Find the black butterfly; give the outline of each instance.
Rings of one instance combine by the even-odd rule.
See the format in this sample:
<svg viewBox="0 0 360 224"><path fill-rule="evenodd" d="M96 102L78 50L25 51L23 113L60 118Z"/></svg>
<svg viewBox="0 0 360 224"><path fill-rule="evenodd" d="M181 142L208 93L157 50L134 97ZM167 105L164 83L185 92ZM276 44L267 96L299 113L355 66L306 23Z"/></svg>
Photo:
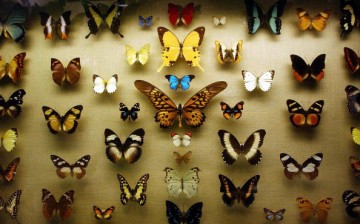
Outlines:
<svg viewBox="0 0 360 224"><path fill-rule="evenodd" d="M342 199L346 206L346 211L349 216L353 218L360 218L360 195L357 193L351 190L347 190L343 192Z"/></svg>
<svg viewBox="0 0 360 224"><path fill-rule="evenodd" d="M140 105L139 103L135 103L131 109L129 110L127 106L125 104L121 103L119 105L119 109L121 112L120 116L123 121L129 119L133 121L135 121L138 117L138 116L137 112L140 111Z"/></svg>
<svg viewBox="0 0 360 224"><path fill-rule="evenodd" d="M324 73L323 69L325 68L325 62L326 54L321 54L316 57L310 65L305 62L304 59L297 55L293 54L290 57L292 62L293 74L296 81L301 82L308 79L318 81L322 80L324 77Z"/></svg>
<svg viewBox="0 0 360 224"><path fill-rule="evenodd" d="M166 214L168 218L168 223L171 224L178 224L182 223L191 224L198 224L200 223L200 219L202 215L202 211L203 203L201 202L196 203L191 206L186 212L182 212L175 203L174 203L170 201L166 200Z"/></svg>
<svg viewBox="0 0 360 224"><path fill-rule="evenodd" d="M284 167L284 173L287 178L291 180L295 175L299 175L302 173L310 180L311 180L315 179L318 175L318 167L319 167L321 163L323 158L323 154L322 153L318 153L313 155L306 160L301 164L300 164L294 159L289 155L285 153L281 153L280 155L280 159Z"/></svg>
<svg viewBox="0 0 360 224"><path fill-rule="evenodd" d="M344 37L352 31L354 27L359 27L360 25L360 18L359 9L356 7L355 0L340 0L340 6L342 13L340 20L341 33L340 36L341 38Z"/></svg>
<svg viewBox="0 0 360 224"><path fill-rule="evenodd" d="M0 119L5 117L9 117L14 118L18 117L21 112L21 105L23 102L22 98L26 93L24 89L19 89L13 93L7 101L0 95Z"/></svg>
<svg viewBox="0 0 360 224"><path fill-rule="evenodd" d="M18 207L18 206L20 202L20 197L22 192L21 190L17 190L11 195L7 202L5 202L0 196L0 211L2 211L5 207L6 213L7 211L10 215L12 219L13 219L19 224L19 223L16 218L17 217Z"/></svg>
<svg viewBox="0 0 360 224"><path fill-rule="evenodd" d="M296 127L313 127L313 128L319 125L321 117L320 114L324 105L324 100L320 100L316 101L310 106L308 110L305 110L299 103L294 100L290 99L289 98L286 102L288 109L289 113L292 113L291 117L290 115L290 120L292 124Z"/></svg>
<svg viewBox="0 0 360 224"><path fill-rule="evenodd" d="M353 115L358 115L360 112L360 90L356 87L352 85L347 85L345 89L347 95L348 105L347 103L349 112Z"/></svg>
<svg viewBox="0 0 360 224"><path fill-rule="evenodd" d="M228 105L228 104L224 102L220 102L221 109L223 112L223 114L224 118L228 119L232 117L236 118L234 119L239 119L242 115L243 106L244 102L242 101L241 101L237 103L233 108Z"/></svg>

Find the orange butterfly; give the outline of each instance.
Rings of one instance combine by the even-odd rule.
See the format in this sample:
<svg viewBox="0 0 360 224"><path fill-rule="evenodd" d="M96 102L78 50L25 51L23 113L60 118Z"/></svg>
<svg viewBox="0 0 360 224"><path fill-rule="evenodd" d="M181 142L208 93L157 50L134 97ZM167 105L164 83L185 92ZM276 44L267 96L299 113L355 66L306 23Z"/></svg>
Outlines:
<svg viewBox="0 0 360 224"><path fill-rule="evenodd" d="M10 163L4 170L0 164L0 180L5 180L3 181L11 182L15 179L17 166L18 166L20 162L20 158L18 157L11 162Z"/></svg>
<svg viewBox="0 0 360 224"><path fill-rule="evenodd" d="M328 215L328 210L330 209L333 199L331 198L325 198L319 201L315 206L307 199L303 197L298 197L296 200L298 204L298 206L300 210L300 216L302 221L304 222L308 222L311 220L312 216L316 216L318 221L318 223L322 224L326 222Z"/></svg>
<svg viewBox="0 0 360 224"><path fill-rule="evenodd" d="M184 164L188 164L190 162L190 158L192 154L192 152L190 151L187 152L183 155L179 154L179 153L175 151L174 150L173 155L175 159L175 162L179 165L182 163L180 162L184 162Z"/></svg>
<svg viewBox="0 0 360 224"><path fill-rule="evenodd" d="M26 52L22 52L18 54L14 56L14 57L9 63L5 62L1 56L0 57L0 80L7 75L14 83L17 83L20 79L21 74L22 76L22 70L24 66L24 61L26 56Z"/></svg>
<svg viewBox="0 0 360 224"><path fill-rule="evenodd" d="M307 11L301 8L297 8L296 11L299 21L298 25L300 30L303 30L315 28L317 31L321 31L325 29L327 20L330 16L330 10L324 10L322 11L313 18L311 18Z"/></svg>
<svg viewBox="0 0 360 224"><path fill-rule="evenodd" d="M112 206L104 210L101 209L97 206L93 206L93 210L95 214L95 218L98 219L104 219L108 220L112 218L111 214L112 214L115 208L116 207Z"/></svg>
<svg viewBox="0 0 360 224"><path fill-rule="evenodd" d="M187 124L191 127L200 127L204 123L206 116L202 111L208 104L211 99L227 87L227 83L223 81L220 81L212 83L203 88L191 97L183 106L180 103L178 107L168 96L155 86L145 81L141 80L136 80L134 83L136 88L141 92L148 97L153 105L158 111L155 115L155 121L160 123L160 128L167 128L171 126L174 122L175 118L178 116L179 123L179 127L182 127L182 119L184 118Z"/></svg>
<svg viewBox="0 0 360 224"><path fill-rule="evenodd" d="M53 72L52 74L54 82L60 86L61 86L64 81L66 80L72 85L76 84L80 78L80 72L79 72L81 68L80 62L80 58L78 57L73 59L68 63L66 69L63 65L58 59L52 58L51 59L51 69Z"/></svg>

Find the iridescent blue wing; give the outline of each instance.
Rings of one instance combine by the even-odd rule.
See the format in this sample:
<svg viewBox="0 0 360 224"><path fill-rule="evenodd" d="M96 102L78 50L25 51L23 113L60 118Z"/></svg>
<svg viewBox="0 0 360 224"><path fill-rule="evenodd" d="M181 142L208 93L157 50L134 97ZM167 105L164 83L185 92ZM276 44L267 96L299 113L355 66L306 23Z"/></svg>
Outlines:
<svg viewBox="0 0 360 224"><path fill-rule="evenodd" d="M245 0L245 2L247 13L248 32L249 34L253 34L262 26L264 18L264 14L261 9L254 0Z"/></svg>
<svg viewBox="0 0 360 224"><path fill-rule="evenodd" d="M180 80L180 83L182 90L187 90L190 86L190 84L191 80L195 78L195 76L193 75L187 75L183 76Z"/></svg>
<svg viewBox="0 0 360 224"><path fill-rule="evenodd" d="M145 26L146 22L146 20L143 16L139 15L138 19L140 27L141 26Z"/></svg>
<svg viewBox="0 0 360 224"><path fill-rule="evenodd" d="M279 0L271 7L267 13L267 21L266 21L268 25L274 34L279 35L280 33L282 22L280 18L283 14L286 2L286 0Z"/></svg>
<svg viewBox="0 0 360 224"><path fill-rule="evenodd" d="M153 16L150 16L146 18L146 26L149 27L152 25Z"/></svg>
<svg viewBox="0 0 360 224"><path fill-rule="evenodd" d="M166 75L165 78L167 78L170 84L170 88L173 90L177 90L178 87L180 83L180 81L176 76L172 75Z"/></svg>

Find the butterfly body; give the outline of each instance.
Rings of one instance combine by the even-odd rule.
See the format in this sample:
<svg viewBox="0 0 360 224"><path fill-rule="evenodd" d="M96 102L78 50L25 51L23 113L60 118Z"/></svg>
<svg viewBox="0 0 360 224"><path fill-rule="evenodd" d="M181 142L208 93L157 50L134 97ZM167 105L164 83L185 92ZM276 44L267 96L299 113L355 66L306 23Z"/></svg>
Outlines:
<svg viewBox="0 0 360 224"><path fill-rule="evenodd" d="M18 117L21 112L21 106L23 102L22 98L26 93L24 89L19 89L11 94L11 95L7 101L0 95L0 119L2 118L9 117L14 119Z"/></svg>
<svg viewBox="0 0 360 224"><path fill-rule="evenodd" d="M315 127L319 125L320 121L320 114L322 110L324 104L324 100L319 100L315 102L311 105L307 111L303 109L303 108L299 103L294 100L288 99L286 102L288 109L289 114L290 113L294 113L290 116L290 122L296 127Z"/></svg>
<svg viewBox="0 0 360 224"><path fill-rule="evenodd" d="M215 16L213 16L213 23L215 26L224 25L225 25L226 21L226 16L223 16L219 18Z"/></svg>
<svg viewBox="0 0 360 224"><path fill-rule="evenodd" d="M188 198L190 198L196 195L198 190L198 185L200 181L198 174L200 170L198 167L194 167L189 170L185 173L183 177L180 177L179 173L173 169L168 167L167 167L163 170L166 172L165 181L167 184L167 188L169 196L178 197L181 192L185 193Z"/></svg>
<svg viewBox="0 0 360 224"><path fill-rule="evenodd" d="M298 208L300 209L300 214L301 220L305 222L309 222L313 216L316 216L318 223L322 224L326 222L328 215L328 210L330 209L333 199L331 198L325 198L319 201L316 205L312 204L309 200L303 197L298 197L296 200L298 204Z"/></svg>
<svg viewBox="0 0 360 224"><path fill-rule="evenodd" d="M280 155L280 159L284 167L284 173L287 178L291 180L294 176L298 175L303 174L310 180L314 180L318 175L319 172L318 169L323 159L323 154L321 153L317 153L313 155L306 160L301 164L300 164L294 159L289 155L285 153L281 153Z"/></svg>
<svg viewBox="0 0 360 224"><path fill-rule="evenodd" d="M70 164L66 161L58 156L54 155L51 155L50 157L54 165L57 169L56 171L57 175L61 178L64 178L70 175L72 178L74 175L78 178L76 179L81 179L86 173L85 169L90 161L90 155L86 155L82 157L73 164Z"/></svg>
<svg viewBox="0 0 360 224"><path fill-rule="evenodd" d="M69 206L72 205L74 201L74 190L71 190L64 193L60 198L58 202L56 200L54 196L51 192L46 189L42 189L42 195L43 209L42 207L44 217L48 220L50 220L54 215L58 213L62 221L63 221L69 217L72 213L72 208Z"/></svg>
<svg viewBox="0 0 360 224"><path fill-rule="evenodd" d="M294 54L290 55L290 56L292 63L292 67L294 71L293 74L296 81L301 82L308 79L311 80L319 81L323 79L324 77L324 73L323 69L325 68L325 60L326 56L325 54L321 54L315 58L311 65L307 64L300 56Z"/></svg>
<svg viewBox="0 0 360 224"><path fill-rule="evenodd" d="M249 72L245 70L242 70L242 74L244 82L245 87L247 91L251 92L257 88L265 92L269 90L271 87L275 72L274 70L271 70L265 73L258 77Z"/></svg>
<svg viewBox="0 0 360 224"><path fill-rule="evenodd" d="M180 24L189 25L191 22L193 18L194 7L194 3L192 1L185 6L183 7L179 5L176 5L172 3L168 3L168 9L169 21L170 21L172 25L176 26Z"/></svg>
<svg viewBox="0 0 360 224"><path fill-rule="evenodd" d="M180 78L179 78L174 75L165 75L165 78L168 79L168 80L170 84L170 89L175 90L177 90L179 86L180 86L182 90L186 90L189 89L191 80L195 78L195 76L193 75L186 75Z"/></svg>
<svg viewBox="0 0 360 224"><path fill-rule="evenodd" d="M24 61L26 56L26 52L21 52L13 57L13 58L9 63L4 61L2 57L0 55L0 80L6 76L7 76L15 83L17 83L20 79L23 73L22 68L23 70L24 65Z"/></svg>
<svg viewBox="0 0 360 224"><path fill-rule="evenodd" d="M26 22L28 16L28 12L26 8L17 3L11 9L9 14L6 19L1 19L0 22L0 35L4 35L5 38L10 38L14 40L15 42L19 43L23 41L25 37L26 30L23 24L24 23Z"/></svg>
<svg viewBox="0 0 360 224"><path fill-rule="evenodd" d="M10 152L15 148L17 139L18 137L17 129L16 128L12 128L8 130L4 133L4 135L1 139L0 143L0 147L4 148L7 152Z"/></svg>
<svg viewBox="0 0 360 224"><path fill-rule="evenodd" d="M327 20L330 16L330 10L324 10L322 11L313 18L311 18L307 11L301 8L297 8L296 11L299 21L298 26L300 30L313 29L313 28L318 31L321 31L325 29Z"/></svg>
<svg viewBox="0 0 360 224"><path fill-rule="evenodd" d="M40 24L44 27L44 31L45 39L53 39L55 33L58 35L59 39L63 40L67 40L69 37L69 29L68 27L71 23L70 17L71 15L71 11L69 10L70 11L66 11L61 14L58 20L54 20L52 16L45 12L41 11L40 14L41 19Z"/></svg>
<svg viewBox="0 0 360 224"><path fill-rule="evenodd" d="M140 206L141 206L145 205L146 201L146 197L145 193L147 189L147 182L149 178L149 174L147 173L146 173L139 179L135 187L136 188L131 188L126 180L122 175L118 174L117 175L118 181L119 179L121 193L120 198L121 203L125 205L127 204L129 200L136 201L137 201Z"/></svg>
<svg viewBox="0 0 360 224"><path fill-rule="evenodd" d="M351 190L347 190L343 192L342 199L344 203L346 206L346 211L349 216L353 218L360 218L360 195L357 193Z"/></svg>
<svg viewBox="0 0 360 224"><path fill-rule="evenodd" d="M139 25L142 27L150 27L152 25L153 17L153 16L146 17L146 18L140 15L139 15L138 19L139 21Z"/></svg>
<svg viewBox="0 0 360 224"><path fill-rule="evenodd" d="M146 44L138 51L137 51L132 47L129 45L125 45L127 60L128 64L131 65L132 65L137 61L143 65L144 65L148 62L150 54L150 44Z"/></svg>
<svg viewBox="0 0 360 224"><path fill-rule="evenodd" d="M115 74L112 76L106 81L104 80L99 76L95 74L93 76L93 81L94 85L93 89L95 93L100 94L106 91L106 92L110 93L110 94L115 92L117 90L117 86L118 76L119 75Z"/></svg>
<svg viewBox="0 0 360 224"><path fill-rule="evenodd" d="M201 202L196 203L191 206L186 212L181 211L178 206L174 203L168 200L166 200L166 214L168 218L168 223L171 224L182 224L180 223L189 224L198 224L200 223L200 219L202 215L202 211L203 203Z"/></svg>
<svg viewBox="0 0 360 224"><path fill-rule="evenodd" d="M138 118L138 116L137 112L140 111L140 105L139 103L135 103L131 108L132 109L128 109L128 108L125 104L121 103L119 105L119 109L121 113L121 115L120 116L123 121L126 121L128 119L134 121Z"/></svg>
<svg viewBox="0 0 360 224"><path fill-rule="evenodd" d="M7 169L3 169L1 165L0 166L0 180L3 180L7 182L11 182L15 179L17 166L18 166L20 162L20 158L18 157L11 162L9 164L6 168Z"/></svg>
<svg viewBox="0 0 360 224"><path fill-rule="evenodd" d="M20 199L22 191L23 190L18 190L14 192L6 202L0 197L0 211L5 208L6 212L8 212L11 218L15 220L18 224L19 223L16 218L17 217L18 207L20 203Z"/></svg>
<svg viewBox="0 0 360 224"><path fill-rule="evenodd" d="M267 208L265 208L263 209L266 216L266 219L272 221L280 221L284 219L283 214L285 213L286 209L281 209L277 211L273 211Z"/></svg>
<svg viewBox="0 0 360 224"><path fill-rule="evenodd" d="M112 216L111 216L115 208L116 207L112 206L104 210L101 209L97 206L93 206L93 210L95 214L95 218L98 219L103 219L108 220L112 218Z"/></svg>
<svg viewBox="0 0 360 224"><path fill-rule="evenodd" d="M244 41L240 40L234 45L229 49L222 43L216 40L215 43L216 50L217 54L217 59L221 64L230 63L235 63L235 64L241 61L242 57L241 57L240 53L242 50L242 46L243 42Z"/></svg>
<svg viewBox="0 0 360 224"><path fill-rule="evenodd" d="M350 49L351 48L344 47L344 50L345 60L349 68L353 75L358 74L360 74L360 57L356 54L354 50Z"/></svg>
<svg viewBox="0 0 360 224"><path fill-rule="evenodd" d="M242 115L243 106L244 102L243 101L239 101L234 107L230 107L227 103L223 102L220 102L221 109L223 112L223 114L224 118L228 119L232 117L236 118L234 119L239 119Z"/></svg>
<svg viewBox="0 0 360 224"><path fill-rule="evenodd" d="M359 9L356 7L355 0L340 0L340 8L342 12L342 15L340 19L340 24L341 32L340 37L342 38L346 36L350 33L351 33L354 28L360 26L360 18Z"/></svg>

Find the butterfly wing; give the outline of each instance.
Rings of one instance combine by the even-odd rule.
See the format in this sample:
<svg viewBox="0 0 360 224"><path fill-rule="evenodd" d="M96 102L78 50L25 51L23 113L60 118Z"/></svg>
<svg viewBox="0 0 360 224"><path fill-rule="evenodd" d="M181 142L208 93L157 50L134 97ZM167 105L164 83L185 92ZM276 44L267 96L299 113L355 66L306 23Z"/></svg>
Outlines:
<svg viewBox="0 0 360 224"><path fill-rule="evenodd" d="M4 24L1 24L0 29L0 35L3 33L6 38L12 38L15 42L19 43L22 42L25 37L26 30L23 24L27 20L28 14L27 8L22 6L18 3L14 5L10 11L9 15L5 21Z"/></svg>
<svg viewBox="0 0 360 224"><path fill-rule="evenodd" d="M223 202L229 207L231 207L234 203L236 199L240 198L240 196L235 186L229 178L221 174L218 175L220 182L220 192L223 193L222 198Z"/></svg>
<svg viewBox="0 0 360 224"><path fill-rule="evenodd" d="M67 112L63 117L62 120L62 124L61 129L69 134L71 134L75 132L77 128L78 124L77 120L80 119L81 114L83 107L82 105L78 105L73 107L69 110Z"/></svg>
<svg viewBox="0 0 360 224"><path fill-rule="evenodd" d="M259 150L263 143L266 132L264 129L260 129L251 134L245 142L243 147L239 148L242 150L240 152L245 155L245 157L251 165L255 165L259 164L262 158L262 154Z"/></svg>
<svg viewBox="0 0 360 224"><path fill-rule="evenodd" d="M216 51L217 55L217 59L221 64L225 64L223 63L227 62L227 53L226 55L227 50L226 46L222 43L220 41L216 40L215 43Z"/></svg>
<svg viewBox="0 0 360 224"><path fill-rule="evenodd" d="M125 178L122 175L118 174L117 173L117 177L119 181L120 185L121 194L120 196L120 200L123 205L126 205L129 200L132 199L133 195L132 190Z"/></svg>
<svg viewBox="0 0 360 224"><path fill-rule="evenodd" d="M252 34L256 33L259 28L263 25L264 21L264 14L261 9L254 0L245 0L245 3L247 15L248 33L251 34Z"/></svg>
<svg viewBox="0 0 360 224"><path fill-rule="evenodd" d="M20 204L20 199L22 191L20 190L18 190L13 193L5 204L6 211L10 214L11 218L17 221L16 219L18 210L19 202Z"/></svg>
<svg viewBox="0 0 360 224"><path fill-rule="evenodd" d="M71 166L72 172L71 170L71 174L76 176L78 180L79 179L80 179L86 174L86 170L85 169L90 161L91 156L90 155L86 155L80 158L80 159L76 161L76 163Z"/></svg>
<svg viewBox="0 0 360 224"><path fill-rule="evenodd" d="M323 104L324 106L324 102L323 100L319 100L312 104L307 112L306 121L306 125L311 127L315 127L319 124L320 120L320 113L322 112Z"/></svg>
<svg viewBox="0 0 360 224"><path fill-rule="evenodd" d="M352 137L354 142L359 145L360 145L360 130L358 128L352 127L350 128Z"/></svg>
<svg viewBox="0 0 360 224"><path fill-rule="evenodd" d="M297 14L299 20L298 25L299 29L302 30L306 30L310 28L311 28L312 24L312 19L308 13L308 12L301 8L297 8L296 10L296 14Z"/></svg>
<svg viewBox="0 0 360 224"><path fill-rule="evenodd" d="M345 89L347 96L348 104L347 104L349 112L353 115L358 115L356 114L360 113L360 99L359 94L360 96L360 90L356 87L352 85L347 85Z"/></svg>
<svg viewBox="0 0 360 224"><path fill-rule="evenodd" d="M142 149L139 147L143 144L144 140L144 137L145 133L144 129L140 128L141 129L137 129L130 134L126 140L124 144L123 153L124 159L130 164L134 163L140 158L142 153Z"/></svg>
<svg viewBox="0 0 360 224"><path fill-rule="evenodd" d="M360 176L360 163L359 159L355 158L357 157L351 156L350 157L350 163L354 176L359 178Z"/></svg>
<svg viewBox="0 0 360 224"><path fill-rule="evenodd" d="M45 106L43 106L42 109L46 122L47 120L47 125L49 129L50 132L54 134L58 134L62 129L61 128L61 116L53 109L49 107Z"/></svg>
<svg viewBox="0 0 360 224"><path fill-rule="evenodd" d="M220 142L225 149L224 149L222 153L222 157L224 161L227 165L232 165L237 159L242 150L243 145L240 144L234 135L233 135L229 132L225 130L219 130L218 133L219 139L220 137Z"/></svg>
<svg viewBox="0 0 360 224"><path fill-rule="evenodd" d="M328 215L328 210L330 209L331 205L331 204L333 200L332 198L325 198L321 200L320 200L316 206L316 214L318 222L321 224L325 223L327 219Z"/></svg>
<svg viewBox="0 0 360 224"><path fill-rule="evenodd" d="M344 46L344 50L345 60L348 66L348 67L352 73L352 74L356 74L359 73L360 69L360 58L352 49L345 47Z"/></svg>
<svg viewBox="0 0 360 224"><path fill-rule="evenodd" d="M163 170L166 172L165 181L166 184L167 182L167 187L168 193L170 196L177 197L183 190L183 184L182 179L179 174L178 172L171 168L167 167Z"/></svg>
<svg viewBox="0 0 360 224"><path fill-rule="evenodd" d="M119 162L122 157L123 159L123 146L120 139L116 134L116 133L109 129L105 129L104 133L105 139L105 145L107 146L105 152L107 157L111 162L115 163Z"/></svg>
<svg viewBox="0 0 360 224"><path fill-rule="evenodd" d="M95 216L96 219L104 219L108 220L112 218L112 215L111 217L113 210L114 212L115 207L113 206L110 207L105 210L101 210L99 207L95 206L93 206L93 209Z"/></svg>
<svg viewBox="0 0 360 224"><path fill-rule="evenodd" d="M95 5L87 0L82 0L81 2L85 12L85 14L88 19L88 25L90 32L85 38L87 39L91 34L97 34L98 30L101 25L102 24L104 15L101 12Z"/></svg>
<svg viewBox="0 0 360 224"><path fill-rule="evenodd" d="M80 59L79 57L72 59L69 63L66 69L66 80L72 85L76 84L79 81L80 77L80 72L79 72L81 68Z"/></svg>
<svg viewBox="0 0 360 224"><path fill-rule="evenodd" d="M178 90L177 89L180 83L179 77L178 79L175 75L165 75L165 78L168 79L168 80L170 84L170 89L174 90Z"/></svg>
<svg viewBox="0 0 360 224"><path fill-rule="evenodd" d="M309 77L310 73L309 75L310 70L309 66L300 56L292 54L290 57L292 62L293 74L296 81L301 82Z"/></svg>
<svg viewBox="0 0 360 224"><path fill-rule="evenodd" d="M319 81L324 78L324 73L323 69L325 68L325 60L326 56L325 54L321 54L315 58L310 67L311 67L311 77L317 81Z"/></svg>
<svg viewBox="0 0 360 224"><path fill-rule="evenodd" d="M284 167L284 173L287 178L291 180L295 175L299 175L301 171L302 167L298 162L289 155L285 153L280 153L280 159Z"/></svg>
<svg viewBox="0 0 360 224"><path fill-rule="evenodd" d="M182 7L179 6L172 3L168 3L168 14L170 23L174 26L177 26L181 20L180 19L180 18Z"/></svg>
<svg viewBox="0 0 360 224"><path fill-rule="evenodd" d="M257 85L257 77L251 73L245 70L242 70L242 74L244 82L245 87L247 91L251 92L256 89Z"/></svg>
<svg viewBox="0 0 360 224"><path fill-rule="evenodd" d="M51 192L46 189L42 189L42 198L43 206L42 210L44 217L48 220L50 220L51 219L58 208L58 204L55 198Z"/></svg>
<svg viewBox="0 0 360 224"><path fill-rule="evenodd" d="M72 170L72 168L70 164L68 162L61 158L55 155L51 155L50 157L54 165L57 169L56 171L57 175L61 178L64 178L71 174Z"/></svg>
<svg viewBox="0 0 360 224"><path fill-rule="evenodd" d="M72 209L70 205L72 205L74 201L74 190L72 190L65 192L60 198L58 204L59 215L61 219L62 220L64 221L66 219L72 214Z"/></svg>
<svg viewBox="0 0 360 224"><path fill-rule="evenodd" d="M309 200L303 197L298 197L296 200L298 204L298 208L300 209L300 217L303 222L309 222L313 216L314 206Z"/></svg>
<svg viewBox="0 0 360 224"><path fill-rule="evenodd" d="M183 135L181 144L186 147L190 145L191 141L192 134L191 132L187 132Z"/></svg>
<svg viewBox="0 0 360 224"><path fill-rule="evenodd" d="M188 196L186 197L190 198L196 195L198 190L198 185L200 181L198 174L198 171L200 171L198 167L193 167L195 168L192 168L184 174L183 181L183 192Z"/></svg>
<svg viewBox="0 0 360 224"><path fill-rule="evenodd" d="M281 30L282 22L280 18L283 14L286 3L286 0L279 0L273 5L272 6L267 13L267 23L274 35L279 35L281 34L280 31Z"/></svg>
<svg viewBox="0 0 360 224"><path fill-rule="evenodd" d="M45 12L42 11L38 14L40 14L40 24L45 27L43 31L45 36L45 39L52 39L53 37L53 28L54 18L53 20L52 16Z"/></svg>
<svg viewBox="0 0 360 224"><path fill-rule="evenodd" d="M135 199L139 204L141 206L145 205L147 196L146 198L146 196L145 193L147 189L147 182L149 178L149 174L147 173L146 173L139 179L134 190L134 195L133 195Z"/></svg>
<svg viewBox="0 0 360 224"><path fill-rule="evenodd" d="M139 103L135 103L131 109L130 110L130 114L129 118L133 121L135 121L138 117L138 116L137 112L140 111L140 105Z"/></svg>
<svg viewBox="0 0 360 224"><path fill-rule="evenodd" d="M194 8L194 4L195 3L191 2L189 3L183 8L181 16L181 20L184 25L189 25L191 22L193 18Z"/></svg>
<svg viewBox="0 0 360 224"><path fill-rule="evenodd" d="M275 71L274 70L270 70L259 77L257 81L258 81L258 84L257 84L260 89L265 92L266 91L268 91L271 87L274 76Z"/></svg>
<svg viewBox="0 0 360 224"><path fill-rule="evenodd" d="M18 157L11 162L10 163L5 170L1 172L2 177L0 177L0 179L4 178L7 182L11 182L15 179L17 166L18 166L20 162L20 158Z"/></svg>
<svg viewBox="0 0 360 224"><path fill-rule="evenodd" d="M328 20L331 14L330 15L330 10L326 10L322 11L318 14L315 17L312 21L312 25L317 31L321 31L325 29L327 20Z"/></svg>
<svg viewBox="0 0 360 224"><path fill-rule="evenodd" d="M203 73L204 71L205 70L201 67L200 62L200 53L199 49L198 49L202 42L205 31L205 27L197 27L197 28L190 32L185 38L182 44L182 53L187 63L190 67L198 67Z"/></svg>
<svg viewBox="0 0 360 224"><path fill-rule="evenodd" d="M23 102L22 97L27 94L26 93L24 89L20 89L12 93L12 94L6 102L5 101L1 95L0 98L0 118L6 117L6 116L10 117L14 119L19 116L19 115L21 112L21 106Z"/></svg>
<svg viewBox="0 0 360 224"><path fill-rule="evenodd" d="M136 62L137 58L137 53L135 49L129 45L125 45L126 52L126 56L128 64L131 65L132 65Z"/></svg>
<svg viewBox="0 0 360 224"><path fill-rule="evenodd" d="M171 31L164 27L158 27L157 30L160 42L163 47L162 56L162 65L158 68L157 72L160 72L164 66L173 66L175 63L181 51L181 46L180 42L176 36Z"/></svg>
<svg viewBox="0 0 360 224"><path fill-rule="evenodd" d="M150 44L148 44L144 45L139 51L138 54L137 58L138 56L138 61L143 65L144 65L148 62L150 54Z"/></svg>
<svg viewBox="0 0 360 224"><path fill-rule="evenodd" d="M340 0L340 8L342 12L342 15L340 19L340 24L341 32L340 37L342 38L346 36L350 33L351 33L354 27L356 27L357 23L359 23L359 13L356 7L355 1L351 0Z"/></svg>
<svg viewBox="0 0 360 224"><path fill-rule="evenodd" d="M360 218L360 214L359 210L360 206L360 195L357 193L351 190L347 190L343 192L342 199L346 206L346 211L349 216L353 218Z"/></svg>
<svg viewBox="0 0 360 224"><path fill-rule="evenodd" d="M69 37L69 30L68 26L71 24L70 15L71 17L71 12L70 10L68 11L64 11L66 12L62 13L59 19L56 23L56 30L59 37L59 39L63 40L67 40ZM44 31L45 33L45 30Z"/></svg>
<svg viewBox="0 0 360 224"><path fill-rule="evenodd" d="M18 137L17 129L16 128L12 128L8 130L7 130L4 135L2 139L1 137L1 144L6 151L9 152L10 152L15 148L17 139Z"/></svg>
<svg viewBox="0 0 360 224"><path fill-rule="evenodd" d="M252 177L241 187L240 194L240 198L238 198L238 202L240 202L241 199L241 201L245 207L248 207L254 202L255 198L255 193L257 193L257 184L260 178L260 176L258 175L256 175Z"/></svg>
<svg viewBox="0 0 360 224"><path fill-rule="evenodd" d="M311 180L315 179L318 175L318 167L319 167L321 163L323 158L323 154L322 153L318 153L316 154L315 154L310 157L305 161L303 163L301 166L302 173L310 180Z"/></svg>
<svg viewBox="0 0 360 224"><path fill-rule="evenodd" d="M19 81L21 76L23 72L22 70L24 66L24 61L26 56L26 52L22 52L14 56L14 58L12 59L8 65L8 70L7 72L5 68L5 71L13 82L16 83Z"/></svg>
<svg viewBox="0 0 360 224"><path fill-rule="evenodd" d="M182 142L181 143L181 139L180 135L175 132L171 132L171 136L173 141L174 146L178 147L180 146Z"/></svg>
<svg viewBox="0 0 360 224"><path fill-rule="evenodd" d="M290 121L293 125L297 127L301 127L305 125L306 123L306 112L300 104L294 100L290 99L289 98L286 102L288 108L288 112L290 113L294 113L290 116Z"/></svg>
<svg viewBox="0 0 360 224"><path fill-rule="evenodd" d="M93 76L93 81L94 85L93 89L95 93L100 94L104 92L105 88L105 86L106 82L99 76L95 74Z"/></svg>
<svg viewBox="0 0 360 224"><path fill-rule="evenodd" d="M180 210L176 204L168 200L166 200L166 214L168 218L168 223L171 224L178 224L182 223L183 215L182 211Z"/></svg>
<svg viewBox="0 0 360 224"><path fill-rule="evenodd" d="M186 223L193 224L198 224L200 223L200 219L202 215L202 210L203 204L202 202L198 202L198 203L193 204L188 210L185 214Z"/></svg>
<svg viewBox="0 0 360 224"><path fill-rule="evenodd" d="M114 74L114 75L110 77L106 83L106 88L107 92L111 94L112 93L113 93L117 90L117 86L118 78L117 74Z"/></svg>
<svg viewBox="0 0 360 224"><path fill-rule="evenodd" d="M125 4L125 0L117 0L116 2L111 5L106 14L105 19L106 24L110 29L113 34L117 34L121 37L123 37L123 35L118 31L120 26L120 17L122 13L123 7L124 9L127 5Z"/></svg>
<svg viewBox="0 0 360 224"><path fill-rule="evenodd" d="M180 80L180 85L182 89L182 90L186 91L185 90L189 89L191 80L195 78L195 76L193 75L187 75L183 76Z"/></svg>
<svg viewBox="0 0 360 224"><path fill-rule="evenodd" d="M64 82L65 78L65 72L66 72L64 67L62 63L57 59L53 58L51 58L51 65L52 75L54 82L60 86Z"/></svg>

